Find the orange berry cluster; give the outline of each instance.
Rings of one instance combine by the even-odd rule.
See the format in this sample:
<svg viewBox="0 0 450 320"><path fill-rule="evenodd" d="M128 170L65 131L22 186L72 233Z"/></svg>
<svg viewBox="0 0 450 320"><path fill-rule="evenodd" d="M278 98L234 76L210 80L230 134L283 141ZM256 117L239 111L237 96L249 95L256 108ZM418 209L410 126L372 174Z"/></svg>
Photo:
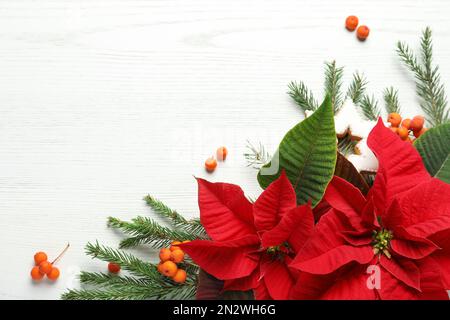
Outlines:
<svg viewBox="0 0 450 320"><path fill-rule="evenodd" d="M407 118L403 119L398 113L390 113L387 120L391 125L390 129L400 137L403 141L413 142L412 135L416 138L420 137L427 130L424 126L424 121L425 121L424 117L419 115L414 117L411 119Z"/></svg>
<svg viewBox="0 0 450 320"><path fill-rule="evenodd" d="M49 280L55 281L59 278L60 274L60 270L56 267L54 265L62 256L69 247L69 243L65 248L58 256L54 261L50 262L48 261L48 257L46 253L41 251L36 253L34 257L35 266L32 269L30 273L31 277L34 281L38 281L42 280L45 274Z"/></svg>
<svg viewBox="0 0 450 320"><path fill-rule="evenodd" d="M216 169L217 165L217 160L213 157L209 157L205 162L205 167L206 171L211 173L212 172ZM228 151L226 147L219 147L216 152L217 159L221 161L225 161L226 157L227 157Z"/></svg>
<svg viewBox="0 0 450 320"><path fill-rule="evenodd" d="M345 23L345 27L350 31L354 31L357 27L356 34L357 38L361 41L364 41L369 36L370 30L367 26L363 25L362 25L357 28L359 21L358 17L357 17L353 15L347 17Z"/></svg>
<svg viewBox="0 0 450 320"><path fill-rule="evenodd" d="M165 276L171 278L174 282L179 283L185 283L187 274L185 270L179 268L177 264L182 263L184 259L185 253L178 245L182 243L186 243L190 241L187 240L182 242L178 241L172 241L170 248L162 248L159 253L160 261L157 268L160 273Z"/></svg>

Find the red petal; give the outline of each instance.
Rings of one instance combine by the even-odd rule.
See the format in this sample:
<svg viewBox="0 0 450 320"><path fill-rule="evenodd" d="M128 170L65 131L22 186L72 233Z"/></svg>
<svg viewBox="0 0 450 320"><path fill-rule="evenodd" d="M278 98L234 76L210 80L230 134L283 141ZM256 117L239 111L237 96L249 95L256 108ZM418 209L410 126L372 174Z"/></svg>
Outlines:
<svg viewBox="0 0 450 320"><path fill-rule="evenodd" d="M415 300L419 299L419 294L420 292L414 289L407 285L406 285L395 277L389 272L385 270L381 269L381 280L380 284L381 288L378 292L382 300Z"/></svg>
<svg viewBox="0 0 450 320"><path fill-rule="evenodd" d="M291 275L286 264L278 260L272 261L266 261L261 264L261 274L265 284L272 299L277 300L285 300L289 298L291 290L294 284L294 279Z"/></svg>
<svg viewBox="0 0 450 320"><path fill-rule="evenodd" d="M419 269L416 264L410 261L399 258L394 260L393 258L389 259L383 255L380 258L380 264L386 271L390 273L397 279L410 287L420 291L420 274Z"/></svg>
<svg viewBox="0 0 450 320"><path fill-rule="evenodd" d="M255 268L253 272L248 276L242 278L227 280L225 280L224 284L223 291L246 291L254 289L258 284L258 279L259 281L260 275L259 268Z"/></svg>
<svg viewBox="0 0 450 320"><path fill-rule="evenodd" d="M260 254L256 252L259 247L259 240L257 236L253 235L249 235L239 239L223 242L219 242L204 240L197 240L179 245L198 265L208 273L221 280L226 280L240 278L250 275L258 265Z"/></svg>
<svg viewBox="0 0 450 320"><path fill-rule="evenodd" d="M349 265L336 272L326 275L314 275L307 273L301 273L296 284L292 290L291 299L306 299L351 300L363 299L366 300L373 300L377 298L377 295L375 290L369 288L367 284L370 275L366 273L366 267L358 265Z"/></svg>
<svg viewBox="0 0 450 320"><path fill-rule="evenodd" d="M372 232L370 231L364 232L348 231L345 231L341 232L341 235L346 242L351 245L356 247L359 246L369 245L373 241L372 236Z"/></svg>
<svg viewBox="0 0 450 320"><path fill-rule="evenodd" d="M373 200L371 197L370 199L366 204L363 210L361 215L362 223L367 227L372 229L374 228L378 228L380 227L377 216L375 213Z"/></svg>
<svg viewBox="0 0 450 320"><path fill-rule="evenodd" d="M258 300L273 300L270 295L266 285L264 281L264 279L260 279L257 286L254 290L255 299Z"/></svg>
<svg viewBox="0 0 450 320"><path fill-rule="evenodd" d="M398 200L398 207L393 210L401 210L401 217L397 219L399 224L407 228L408 232L414 235L422 237L428 237L433 234L450 228L450 185L434 178L427 182L418 185L402 195ZM394 214L390 209L388 214Z"/></svg>
<svg viewBox="0 0 450 320"><path fill-rule="evenodd" d="M254 216L256 229L259 231L266 231L270 230L276 226L280 220L287 212L296 207L296 193L284 171L282 171L280 177L269 185L256 201L254 204Z"/></svg>
<svg viewBox="0 0 450 320"><path fill-rule="evenodd" d="M421 300L449 300L449 295L446 290L443 283L442 275L442 271L439 266L434 260L430 258L426 258L418 262L420 270L421 276L420 281L422 293L419 295ZM446 268L445 271L447 271L450 269Z"/></svg>
<svg viewBox="0 0 450 320"><path fill-rule="evenodd" d="M450 271L449 273L450 267L450 230L441 232L434 235L430 239L434 242L438 244L443 249L434 253L432 256L435 261L439 266L441 271L442 280L446 289L450 291Z"/></svg>
<svg viewBox="0 0 450 320"><path fill-rule="evenodd" d="M371 246L356 247L348 245L343 245L332 249L317 257L304 261L295 261L290 265L292 268L296 268L302 271L314 274L327 274L332 272L343 266L352 262L356 262L360 264L366 264L370 262L375 255Z"/></svg>
<svg viewBox="0 0 450 320"><path fill-rule="evenodd" d="M262 247L266 248L272 246L276 246L281 244L286 241L291 245L295 253L298 252L312 234L314 226L314 220L310 204L305 205L293 209L286 213L281 220L278 225L271 230L266 232L262 236Z"/></svg>
<svg viewBox="0 0 450 320"><path fill-rule="evenodd" d="M201 222L209 236L216 241L222 241L235 239L247 235L256 233L253 224L252 204L246 198L241 188L237 185L222 183L212 183L202 179L198 178L199 193L198 196Z"/></svg>
<svg viewBox="0 0 450 320"><path fill-rule="evenodd" d="M390 243L393 251L402 256L411 259L421 259L431 254L440 248L430 241L425 239L422 241L416 241L400 239L393 239Z"/></svg>
<svg viewBox="0 0 450 320"><path fill-rule="evenodd" d="M429 180L430 176L427 172L420 156L416 149L411 145L399 139L397 135L385 127L380 118L377 124L370 133L368 139L368 145L375 154L379 162L378 172L373 186L370 192L374 197L374 202L378 215L385 211L394 197L399 195L421 183Z"/></svg>
<svg viewBox="0 0 450 320"><path fill-rule="evenodd" d="M359 189L354 186L350 183L340 177L334 176L327 188L325 193L324 198L329 204L329 205L337 210L342 212L347 215L350 220L354 217L358 217L358 224L360 215L366 203L366 199L362 194Z"/></svg>

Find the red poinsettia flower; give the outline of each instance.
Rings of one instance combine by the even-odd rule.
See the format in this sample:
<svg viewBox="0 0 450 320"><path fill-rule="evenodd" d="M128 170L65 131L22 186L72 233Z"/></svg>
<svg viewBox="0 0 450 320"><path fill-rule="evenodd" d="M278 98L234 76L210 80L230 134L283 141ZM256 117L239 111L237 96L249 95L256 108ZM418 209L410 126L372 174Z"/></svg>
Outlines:
<svg viewBox="0 0 450 320"><path fill-rule="evenodd" d="M254 289L256 299L287 299L295 282L295 276L287 266L293 259L312 232L314 223L310 204L296 207L296 193L287 177L283 171L280 177L269 186L260 196L254 204L250 203L239 186L225 183L211 183L202 179L198 179L200 216L201 222L211 240L197 240L181 245L183 250L204 270L215 277L224 281L224 290L239 290L243 291Z"/></svg>
<svg viewBox="0 0 450 320"><path fill-rule="evenodd" d="M369 136L368 141L369 146L378 158L379 168L374 184L367 197L363 196L359 190L343 179L334 177L327 189L324 198L332 208L319 220L314 233L290 266L301 272L291 298L301 299L449 299L446 289L450 289L450 185L431 177L427 172L417 151L409 144L400 140L392 131L385 127L380 120Z"/></svg>

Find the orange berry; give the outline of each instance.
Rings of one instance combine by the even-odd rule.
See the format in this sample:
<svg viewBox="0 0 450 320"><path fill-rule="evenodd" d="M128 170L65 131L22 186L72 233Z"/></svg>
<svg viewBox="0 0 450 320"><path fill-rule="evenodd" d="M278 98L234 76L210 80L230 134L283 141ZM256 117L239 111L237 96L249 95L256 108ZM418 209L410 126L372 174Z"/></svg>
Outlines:
<svg viewBox="0 0 450 320"><path fill-rule="evenodd" d="M418 138L429 129L425 128L423 128L419 131L413 131L414 136L417 138Z"/></svg>
<svg viewBox="0 0 450 320"><path fill-rule="evenodd" d="M190 240L186 240L181 243L188 243L192 241Z"/></svg>
<svg viewBox="0 0 450 320"><path fill-rule="evenodd" d="M357 36L357 37L360 41L364 41L369 35L370 30L367 26L363 25L358 27L356 32Z"/></svg>
<svg viewBox="0 0 450 320"><path fill-rule="evenodd" d="M184 252L180 249L178 249L171 252L171 260L176 263L179 263L183 261L184 259Z"/></svg>
<svg viewBox="0 0 450 320"><path fill-rule="evenodd" d="M158 272L162 274L163 272L162 271L162 267L163 263L161 261L157 266L157 268Z"/></svg>
<svg viewBox="0 0 450 320"><path fill-rule="evenodd" d="M409 136L409 132L407 128L403 127L399 127L401 128L398 128L398 134L402 140L407 140Z"/></svg>
<svg viewBox="0 0 450 320"><path fill-rule="evenodd" d="M162 264L161 268L162 274L163 274L168 277L172 277L176 274L178 269L176 264L174 262L170 261L166 261Z"/></svg>
<svg viewBox="0 0 450 320"><path fill-rule="evenodd" d="M41 274L47 274L51 272L52 268L52 264L50 262L46 261L42 261L39 265L39 270Z"/></svg>
<svg viewBox="0 0 450 320"><path fill-rule="evenodd" d="M170 250L166 248L162 248L159 253L159 257L162 262L169 260L171 257L171 252Z"/></svg>
<svg viewBox="0 0 450 320"><path fill-rule="evenodd" d="M356 28L359 22L358 18L356 16L352 15L347 17L345 23L345 27L350 31L354 31Z"/></svg>
<svg viewBox="0 0 450 320"><path fill-rule="evenodd" d="M218 148L216 153L217 157L217 159L221 161L225 161L228 153L228 151L226 147L222 147Z"/></svg>
<svg viewBox="0 0 450 320"><path fill-rule="evenodd" d="M182 250L181 249L178 245L179 245L183 242L177 241L173 241L171 244L170 251L178 250Z"/></svg>
<svg viewBox="0 0 450 320"><path fill-rule="evenodd" d="M49 273L48 272L47 276L50 280L55 281L59 278L60 272L58 268L54 267L53 267Z"/></svg>
<svg viewBox="0 0 450 320"><path fill-rule="evenodd" d="M401 126L406 128L406 129L410 130L411 123L411 119L407 118L403 120L401 124Z"/></svg>
<svg viewBox="0 0 450 320"><path fill-rule="evenodd" d="M31 278L35 281L40 281L44 276L40 271L39 267L38 266L34 266L36 267L33 267L30 273L31 274Z"/></svg>
<svg viewBox="0 0 450 320"><path fill-rule="evenodd" d="M420 131L423 127L424 123L424 119L425 120L423 116L416 116L411 120L411 124L410 125L412 130L415 131Z"/></svg>
<svg viewBox="0 0 450 320"><path fill-rule="evenodd" d="M390 127L391 131L395 133L396 134L398 134L398 129L400 128L396 127Z"/></svg>
<svg viewBox="0 0 450 320"><path fill-rule="evenodd" d="M208 172L212 172L216 169L217 165L217 162L212 156L205 161L205 168Z"/></svg>
<svg viewBox="0 0 450 320"><path fill-rule="evenodd" d="M184 283L186 280L186 271L182 269L178 269L176 273L172 278L173 281L177 283Z"/></svg>
<svg viewBox="0 0 450 320"><path fill-rule="evenodd" d="M173 241L172 240L171 245L174 246L178 245L182 243L181 241Z"/></svg>
<svg viewBox="0 0 450 320"><path fill-rule="evenodd" d="M34 256L35 265L38 266L41 262L49 260L48 259L47 254L44 252L37 252Z"/></svg>
<svg viewBox="0 0 450 320"><path fill-rule="evenodd" d="M401 116L397 113L390 113L388 116L388 120L386 121L390 122L392 127L398 127L400 124L402 120Z"/></svg>
<svg viewBox="0 0 450 320"><path fill-rule="evenodd" d="M110 262L109 264L108 262L108 270L111 274L112 273L116 274L120 272L121 268L119 264L114 263Z"/></svg>

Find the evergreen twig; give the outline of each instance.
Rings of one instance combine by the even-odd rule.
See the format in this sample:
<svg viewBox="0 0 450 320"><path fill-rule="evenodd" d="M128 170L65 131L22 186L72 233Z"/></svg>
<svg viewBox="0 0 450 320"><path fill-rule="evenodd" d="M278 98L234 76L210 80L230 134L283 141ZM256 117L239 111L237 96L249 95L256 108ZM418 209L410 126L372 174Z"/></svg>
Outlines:
<svg viewBox="0 0 450 320"><path fill-rule="evenodd" d="M364 75L360 74L356 71L353 75L352 81L348 89L346 96L346 98L350 98L353 102L354 104L358 104L365 93L366 87L368 83Z"/></svg>
<svg viewBox="0 0 450 320"><path fill-rule="evenodd" d="M318 102L314 99L312 91L309 90L303 82L297 82L293 81L288 84L288 90L289 88L288 94L296 103L302 110L304 112L308 110L311 111L315 111L318 107Z"/></svg>
<svg viewBox="0 0 450 320"><path fill-rule="evenodd" d="M198 239L198 236L181 230L174 230L160 225L150 218L137 216L130 223L113 217L108 217L108 226L121 230L131 236L125 239L120 242L120 248L128 248L137 246L143 244L150 244L154 247L159 248L170 246L170 243L175 240L181 241Z"/></svg>
<svg viewBox="0 0 450 320"><path fill-rule="evenodd" d="M325 62L325 95L330 95L333 108L335 113L340 109L343 103L343 95L341 91L343 74L343 67L337 67L335 61L330 62Z"/></svg>
<svg viewBox="0 0 450 320"><path fill-rule="evenodd" d="M397 42L397 52L400 58L408 68L414 74L416 82L416 92L421 100L420 105L422 109L428 116L429 123L433 126L441 124L449 120L449 111L447 108L447 97L445 93L444 87L441 81L438 66L433 66L432 41L432 34L431 30L428 26L422 33L421 42L421 49L420 62L409 46L402 42Z"/></svg>
<svg viewBox="0 0 450 320"><path fill-rule="evenodd" d="M361 99L361 100L358 105L359 106L361 110L363 115L367 120L376 121L380 115L380 111L378 105L378 103L373 95L371 96L364 94Z"/></svg>
<svg viewBox="0 0 450 320"><path fill-rule="evenodd" d="M249 141L247 139L247 143L246 147L248 150L248 152L244 153L244 156L247 161L247 166L259 170L260 168L271 160L271 156L266 150L263 144L260 142L258 146L256 147Z"/></svg>
<svg viewBox="0 0 450 320"><path fill-rule="evenodd" d="M396 113L400 114L401 112L400 106L398 98L398 90L397 90L392 87L388 87L390 88L386 88L383 92L383 96L385 104L386 111L388 114L392 113Z"/></svg>
<svg viewBox="0 0 450 320"><path fill-rule="evenodd" d="M149 206L158 214L163 217L169 219L175 227L183 231L202 238L206 237L206 232L199 219L195 219L187 220L175 210L171 209L161 201L155 198L150 195L148 195L143 198Z"/></svg>

